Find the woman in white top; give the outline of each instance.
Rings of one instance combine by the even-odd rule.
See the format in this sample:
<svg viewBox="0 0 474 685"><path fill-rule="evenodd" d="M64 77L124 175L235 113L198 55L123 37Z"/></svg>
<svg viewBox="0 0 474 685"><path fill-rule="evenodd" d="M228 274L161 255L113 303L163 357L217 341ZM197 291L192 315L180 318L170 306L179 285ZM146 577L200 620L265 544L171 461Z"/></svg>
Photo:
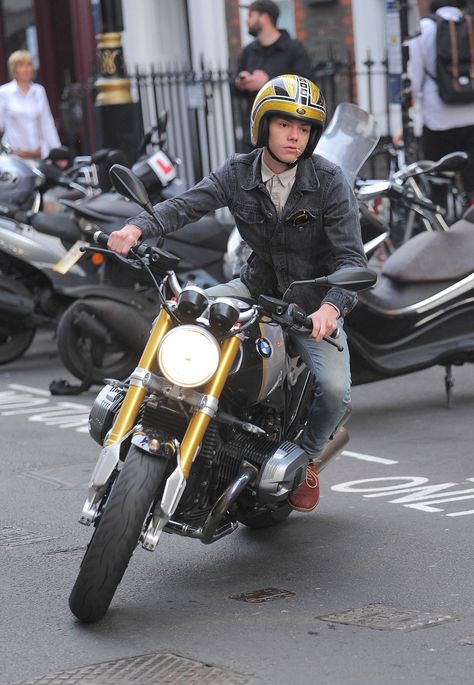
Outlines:
<svg viewBox="0 0 474 685"><path fill-rule="evenodd" d="M34 71L31 54L25 50L18 50L11 54L8 60L8 68L12 81L0 87L0 129L3 133L2 142L9 144L16 155L23 158L37 160L46 156L52 148L57 147L61 145L44 88L39 84L33 83Z"/></svg>

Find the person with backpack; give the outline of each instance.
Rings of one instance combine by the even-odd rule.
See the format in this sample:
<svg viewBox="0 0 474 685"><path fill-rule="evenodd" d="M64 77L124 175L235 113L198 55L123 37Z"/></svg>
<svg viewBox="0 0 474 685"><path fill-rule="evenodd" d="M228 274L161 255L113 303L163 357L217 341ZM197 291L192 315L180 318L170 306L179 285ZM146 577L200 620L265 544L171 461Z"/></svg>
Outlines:
<svg viewBox="0 0 474 685"><path fill-rule="evenodd" d="M421 20L421 33L409 42L412 88L416 99L420 102L423 122L422 143L424 159L436 160L453 151L465 151L470 157L470 163L461 173L468 206L474 204L474 17L463 12L467 0L430 0L430 15Z"/></svg>

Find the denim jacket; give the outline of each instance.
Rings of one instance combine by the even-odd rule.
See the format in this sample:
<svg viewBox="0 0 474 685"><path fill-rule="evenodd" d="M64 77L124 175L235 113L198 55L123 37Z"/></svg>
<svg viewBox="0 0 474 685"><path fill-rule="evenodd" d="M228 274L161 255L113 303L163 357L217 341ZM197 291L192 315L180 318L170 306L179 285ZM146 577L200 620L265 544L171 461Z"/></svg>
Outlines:
<svg viewBox="0 0 474 685"><path fill-rule="evenodd" d="M281 296L293 280L313 279L345 267L366 267L366 262L361 237L357 201L340 168L318 155L299 161L295 181L280 218L261 177L261 148L250 153L233 155L219 168L183 194L155 205L156 218L165 234L174 231L212 211L222 207L229 207L241 236L251 247L252 253L241 272L241 278L255 298L260 294ZM291 300L304 308L309 315L317 310L322 302L330 302L338 307L342 317L346 316L356 304L357 299L354 292L335 287L329 289L306 285L293 288ZM145 211L128 221L142 230L143 239L158 234L157 226Z"/></svg>

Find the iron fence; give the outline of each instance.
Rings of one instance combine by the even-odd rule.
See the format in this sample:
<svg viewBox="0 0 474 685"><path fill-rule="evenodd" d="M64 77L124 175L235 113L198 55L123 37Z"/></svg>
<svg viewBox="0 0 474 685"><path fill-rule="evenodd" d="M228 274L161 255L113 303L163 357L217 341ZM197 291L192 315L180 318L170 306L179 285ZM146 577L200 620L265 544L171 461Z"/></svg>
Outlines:
<svg viewBox="0 0 474 685"><path fill-rule="evenodd" d="M248 107L246 102L233 86L233 74L230 70L218 69L201 69L197 71L180 67L163 69L155 69L147 73L138 71L131 77L134 94L140 104L144 131L156 124L160 112L167 110L169 114L168 135L168 147L172 155L181 159L180 175L187 188L219 165L232 153L247 150ZM369 55L358 70L353 61L336 59L331 57L314 63L314 79L325 95L329 118L341 101L356 102L377 116L383 134L391 136L393 124L393 114L389 99L389 78L387 60L376 64Z"/></svg>

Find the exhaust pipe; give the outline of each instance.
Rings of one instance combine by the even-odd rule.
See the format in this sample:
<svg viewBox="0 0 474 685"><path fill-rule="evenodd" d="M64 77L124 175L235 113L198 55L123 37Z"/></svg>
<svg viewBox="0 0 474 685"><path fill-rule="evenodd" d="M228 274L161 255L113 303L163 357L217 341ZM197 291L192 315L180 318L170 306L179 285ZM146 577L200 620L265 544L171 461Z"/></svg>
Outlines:
<svg viewBox="0 0 474 685"><path fill-rule="evenodd" d="M218 527L226 512L235 501L247 485L254 480L258 474L258 470L253 466L247 462L243 462L241 470L233 482L227 488L214 505L202 527L200 540L205 544L211 543L223 535L218 535Z"/></svg>
<svg viewBox="0 0 474 685"><path fill-rule="evenodd" d="M106 342L108 338L108 330L103 324L91 315L88 311L82 309L77 311L73 319L74 325L93 338L101 342Z"/></svg>
<svg viewBox="0 0 474 685"><path fill-rule="evenodd" d="M33 315L35 306L34 302L30 297L19 295L5 291L2 291L0 297L0 316L10 320L16 320L20 321L25 318Z"/></svg>
<svg viewBox="0 0 474 685"><path fill-rule="evenodd" d="M329 461L335 456L341 452L349 440L349 436L348 431L343 427L339 427L332 439L330 439L317 459L313 459L313 463L317 466L317 473L319 474L326 466Z"/></svg>

